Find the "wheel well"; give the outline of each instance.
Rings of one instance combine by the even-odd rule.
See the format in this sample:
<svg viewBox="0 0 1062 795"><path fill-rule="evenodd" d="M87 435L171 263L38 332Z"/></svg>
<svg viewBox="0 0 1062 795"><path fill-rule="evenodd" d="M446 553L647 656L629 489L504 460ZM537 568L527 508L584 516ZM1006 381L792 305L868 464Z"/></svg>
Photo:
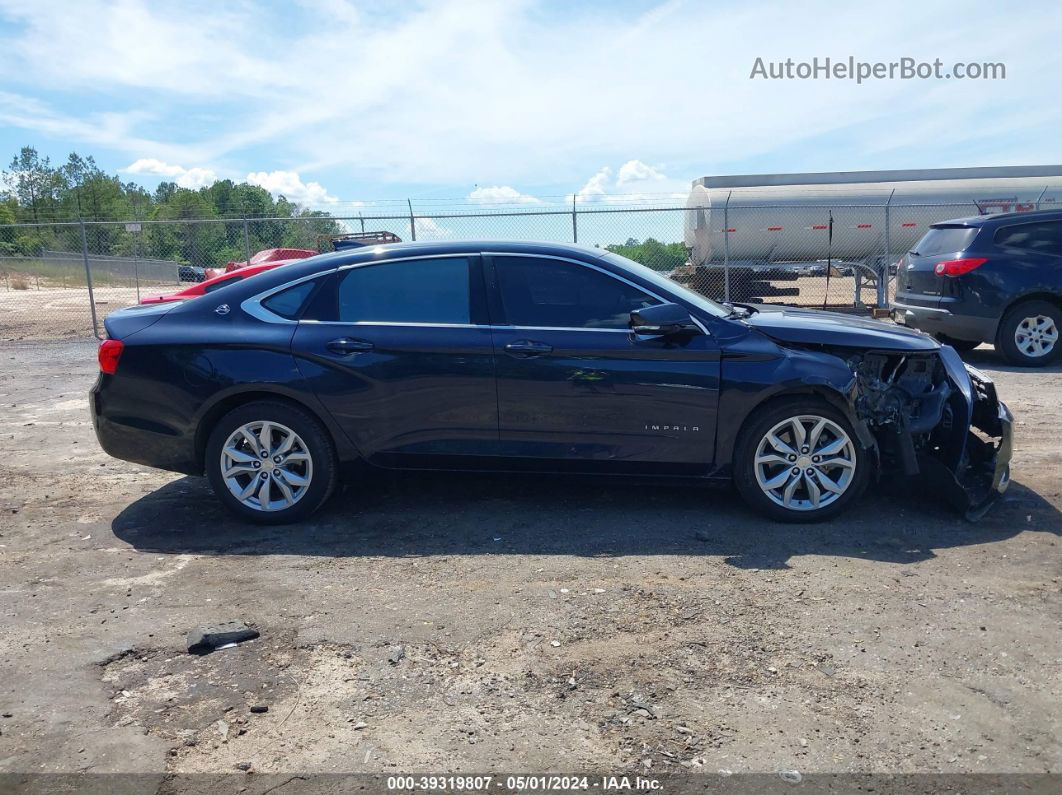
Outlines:
<svg viewBox="0 0 1062 795"><path fill-rule="evenodd" d="M1056 293L1050 292L1041 292L1024 295L1008 304L1001 316L1001 320L1013 309L1023 303L1030 301L1041 300L1052 304L1057 308L1062 310L1062 296Z"/></svg>
<svg viewBox="0 0 1062 795"><path fill-rule="evenodd" d="M780 403L798 399L818 399L840 411L852 421L851 409L841 394L833 390L817 388L813 386L806 386L791 389L775 394L753 406L745 415L734 438L726 460L731 461L746 430L756 415L769 408Z"/></svg>
<svg viewBox="0 0 1062 795"><path fill-rule="evenodd" d="M207 442L216 423L228 412L240 406L263 400L288 404L307 413L316 420L330 437L332 436L329 426L316 411L301 401L269 391L248 391L234 394L220 400L208 409L200 420L196 430L195 447L196 460L203 466Z"/></svg>

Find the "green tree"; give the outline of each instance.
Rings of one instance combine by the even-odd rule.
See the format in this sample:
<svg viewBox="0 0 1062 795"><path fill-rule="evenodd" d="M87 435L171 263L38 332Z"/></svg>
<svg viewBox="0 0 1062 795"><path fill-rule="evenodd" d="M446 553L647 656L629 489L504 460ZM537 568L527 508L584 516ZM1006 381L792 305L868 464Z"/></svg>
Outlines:
<svg viewBox="0 0 1062 795"><path fill-rule="evenodd" d="M9 171L4 173L4 181L10 186L20 208L19 220L25 222L40 223L54 220L59 203L59 197L64 186L64 180L61 174L51 167L50 159L46 157L41 158L35 148L26 146L14 157L9 166Z"/></svg>
<svg viewBox="0 0 1062 795"><path fill-rule="evenodd" d="M14 197L8 197L0 200L0 225L16 223L18 206L17 201Z"/></svg>
<svg viewBox="0 0 1062 795"><path fill-rule="evenodd" d="M127 220L135 218L126 188L117 177L110 176L100 170L91 156L83 158L76 153L70 153L67 162L58 170L64 181L64 189L60 198L61 214L64 218L93 221ZM86 228L86 240L93 253L125 255L132 253L133 240L122 223L93 223Z"/></svg>
<svg viewBox="0 0 1062 795"><path fill-rule="evenodd" d="M204 267L211 267L224 263L216 261L218 252L225 244L224 232L220 224L208 221L218 215L207 199L199 192L177 187L160 206L156 207L152 217L156 220L179 222L170 224L149 224L146 229L146 235L152 256L165 259L175 259L181 262ZM208 222L195 223L196 220Z"/></svg>
<svg viewBox="0 0 1062 795"><path fill-rule="evenodd" d="M263 248L284 247L316 248L329 238L345 231L328 213L306 210L282 196L275 198L263 187L221 179L199 190L184 189L172 182L162 182L152 191L103 172L92 157L72 152L57 169L31 145L20 150L3 176L7 194L0 200L0 225L36 223L42 226L0 229L0 242L5 250L36 255L42 248L79 249L81 230L78 225L47 226L51 222L84 221L87 244L93 253L173 259L204 266L217 266L233 259L241 260ZM125 231L128 221L162 221L171 223L144 223L141 233Z"/></svg>
<svg viewBox="0 0 1062 795"><path fill-rule="evenodd" d="M653 238L648 238L643 242L630 238L623 244L613 244L605 246L607 250L638 262L658 271L670 271L684 264L687 258L684 246L680 243L663 243Z"/></svg>

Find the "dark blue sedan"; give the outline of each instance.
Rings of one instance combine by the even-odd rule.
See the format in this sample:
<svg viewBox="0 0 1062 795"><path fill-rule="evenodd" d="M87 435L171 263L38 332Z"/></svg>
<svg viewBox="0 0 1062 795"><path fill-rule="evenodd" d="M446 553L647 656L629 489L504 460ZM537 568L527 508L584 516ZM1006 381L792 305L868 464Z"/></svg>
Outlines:
<svg viewBox="0 0 1062 795"><path fill-rule="evenodd" d="M155 467L208 477L224 506L250 520L281 524L309 516L328 498L347 463L397 468L565 472L732 480L748 503L776 520L826 519L855 502L876 473L915 475L970 516L981 514L1008 483L1012 418L989 379L964 366L954 350L922 333L867 319L777 306L718 304L630 260L601 250L542 243L464 242L398 244L318 256L270 271L188 302L129 308L109 316L90 406L99 442L110 455Z"/></svg>

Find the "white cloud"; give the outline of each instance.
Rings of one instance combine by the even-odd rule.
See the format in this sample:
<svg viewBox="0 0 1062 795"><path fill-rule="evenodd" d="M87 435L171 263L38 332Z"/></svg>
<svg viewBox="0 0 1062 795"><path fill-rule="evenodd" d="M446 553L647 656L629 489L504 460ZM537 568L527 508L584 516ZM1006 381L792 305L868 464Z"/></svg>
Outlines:
<svg viewBox="0 0 1062 795"><path fill-rule="evenodd" d="M358 183L467 184L472 173L494 185L574 183L598 163L625 164L633 151L659 166L620 168L615 183L657 193L655 172L685 183L704 174L1054 162L1062 105L1042 101L1055 93L1053 77L1062 67L1056 27L1044 24L1043 3L978 5L978 14L957 16L940 0L884 6L868 18L861 4L802 3L659 3L641 15L624 7L607 14L528 0L513 3L461 0L408 4L382 21L372 7L332 0L323 14L314 5L96 0L65 3L0 0L0 124L79 148L91 144L130 159L149 153L166 163L239 164L239 173L263 161L302 173L340 173ZM970 60L969 41L978 41L977 60L1006 62L1007 80L883 81L749 79L755 54L771 60L854 56L867 62L897 60L895 41L904 41L905 51L947 63ZM712 52L680 43L712 39ZM756 53L747 49L747 31L756 33ZM62 106L33 98L45 90Z"/></svg>
<svg viewBox="0 0 1062 795"><path fill-rule="evenodd" d="M578 201L594 201L603 198L608 191L608 182L611 176L611 168L606 166L602 168L588 180L576 195Z"/></svg>
<svg viewBox="0 0 1062 795"><path fill-rule="evenodd" d="M180 187L194 190L211 185L218 180L217 174L212 170L198 167L194 167L185 171L175 179L176 184Z"/></svg>
<svg viewBox="0 0 1062 795"><path fill-rule="evenodd" d="M277 170L269 172L252 172L247 175L246 182L263 187L276 197L283 196L294 203L309 207L315 207L327 204L333 204L338 201L337 197L330 195L320 183L314 181L308 182L303 182L299 174L294 171Z"/></svg>
<svg viewBox="0 0 1062 795"><path fill-rule="evenodd" d="M122 172L140 175L157 176L173 180L180 187L194 190L211 185L218 179L218 175L211 169L200 167L195 167L187 169L179 165L169 163L153 158L140 158L121 170Z"/></svg>
<svg viewBox="0 0 1062 795"><path fill-rule="evenodd" d="M135 161L121 171L133 174L148 175L170 177L176 177L185 173L185 169L178 165L169 164L157 159L151 158L142 158Z"/></svg>
<svg viewBox="0 0 1062 795"><path fill-rule="evenodd" d="M661 172L639 160L629 160L619 168L616 183L619 187L629 183L650 180L657 181L667 179Z"/></svg>
<svg viewBox="0 0 1062 795"><path fill-rule="evenodd" d="M417 241L451 238L454 234L452 229L442 226L438 222L431 218L425 218L417 217L416 222ZM404 227L404 240L411 240L409 223L407 221Z"/></svg>
<svg viewBox="0 0 1062 795"><path fill-rule="evenodd" d="M615 180L612 179L612 169L608 166L603 167L591 176L576 195L577 201L584 203L602 201L615 203L646 202L656 201L669 204L688 195L689 189L688 181L668 177L661 171L638 160L628 160L618 170ZM631 189L637 187L636 191Z"/></svg>
<svg viewBox="0 0 1062 795"><path fill-rule="evenodd" d="M483 204L540 204L541 200L528 194L524 194L509 186L485 186L474 189L467 198L472 201Z"/></svg>
<svg viewBox="0 0 1062 795"><path fill-rule="evenodd" d="M304 182L296 171L275 170L270 172L262 171L248 173L245 180L248 184L260 186L276 197L283 196L294 203L308 207L334 204L339 200L316 181ZM139 175L156 176L173 180L181 188L196 189L209 186L220 178L214 170L203 167L186 168L180 165L166 162L156 158L141 158L122 169L122 172ZM361 202L351 202L347 204L361 206Z"/></svg>

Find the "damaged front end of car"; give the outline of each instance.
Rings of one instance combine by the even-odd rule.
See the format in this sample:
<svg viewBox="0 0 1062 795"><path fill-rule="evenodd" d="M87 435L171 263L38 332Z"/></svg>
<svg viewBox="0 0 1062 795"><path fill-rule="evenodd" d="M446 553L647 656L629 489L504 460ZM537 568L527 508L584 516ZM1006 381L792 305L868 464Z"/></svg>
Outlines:
<svg viewBox="0 0 1062 795"><path fill-rule="evenodd" d="M880 460L889 468L909 476L917 476L924 487L943 498L971 520L979 519L1009 484L1009 467L1012 445L1012 416L1005 404L998 399L993 382L978 371L965 365L953 349L945 346L936 350L916 351L868 350L844 356L855 377L849 397L854 416L869 430L877 442Z"/></svg>

